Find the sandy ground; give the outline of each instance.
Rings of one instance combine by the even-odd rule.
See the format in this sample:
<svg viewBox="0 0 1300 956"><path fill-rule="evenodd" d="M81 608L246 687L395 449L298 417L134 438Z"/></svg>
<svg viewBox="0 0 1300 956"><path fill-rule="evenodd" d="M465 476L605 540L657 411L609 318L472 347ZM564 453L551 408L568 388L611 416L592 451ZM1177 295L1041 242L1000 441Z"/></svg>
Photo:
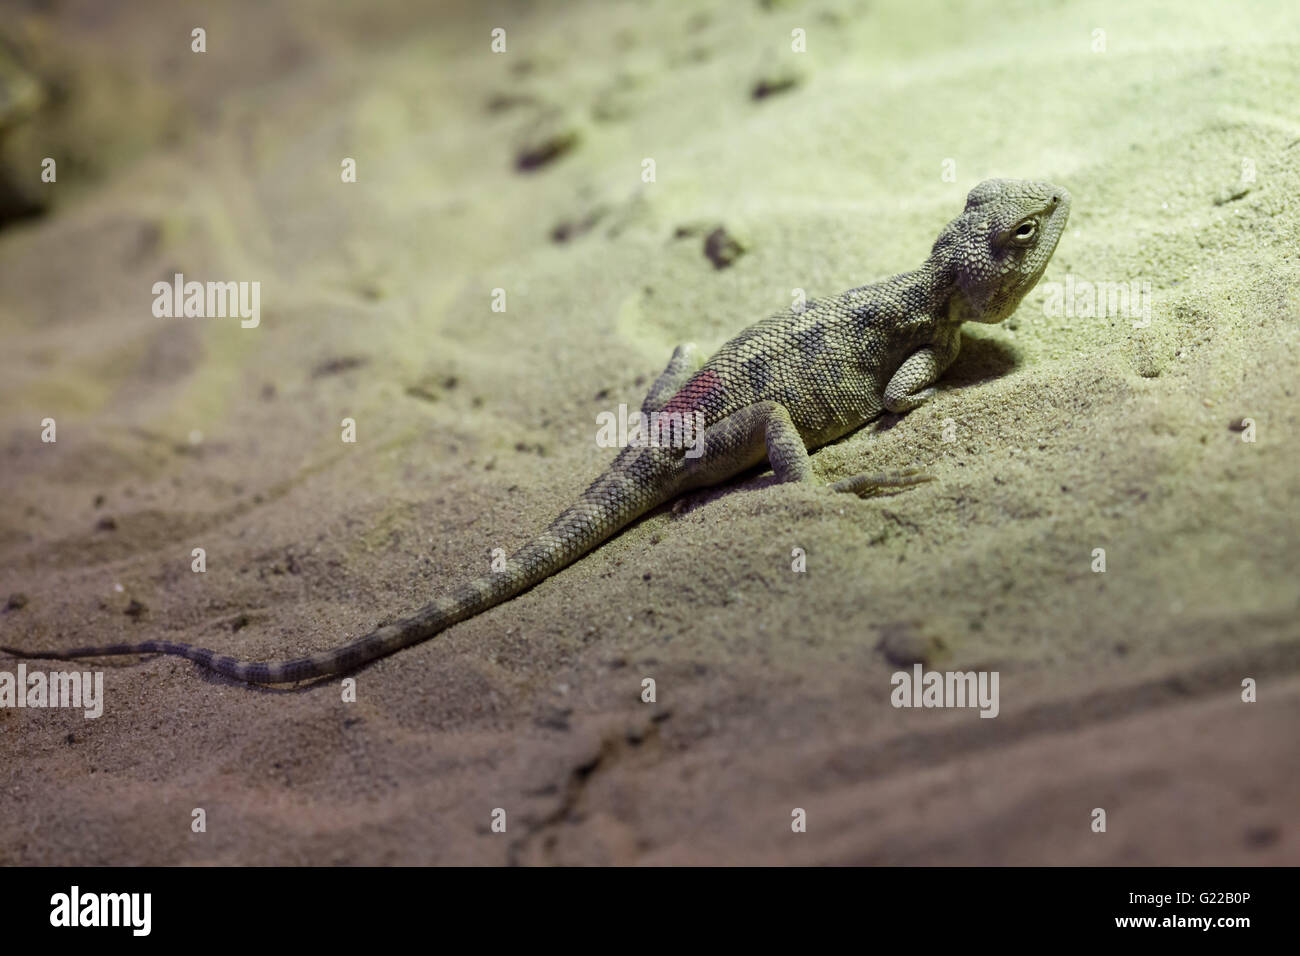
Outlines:
<svg viewBox="0 0 1300 956"><path fill-rule="evenodd" d="M87 0L14 15L57 95L7 145L25 175L57 156L47 215L0 230L0 602L0 642L34 647L167 638L261 660L327 648L419 606L542 528L611 458L594 440L596 414L639 399L679 341L714 348L803 289L817 297L917 266L970 187L988 176L1048 179L1072 190L1072 221L1041 285L1004 326L972 329L939 397L909 415L887 418L814 456L822 477L922 464L939 480L893 498L837 500L757 474L654 514L530 593L359 672L354 704L335 681L293 689L251 689L165 657L105 659L105 714L0 708L0 864L573 863L1300 863L1300 464L1296 369L1300 364L1300 6L1284 3L775 3L494 5L304 4L99 4ZM890 675L916 660L938 669L999 671L1001 713L892 708ZM153 316L151 284L179 272L188 278L261 282L261 322ZM1152 317L1049 315L1051 285L1074 281L1150 282ZM746 246L723 270L705 258L703 235L718 225ZM208 53L189 51L192 26L206 26ZM339 181L344 157L357 160L357 183ZM492 28L506 29L507 52L490 52ZM1258 682L1258 702L1241 702L1243 678ZM657 703L640 701L643 678L657 681ZM792 809L807 811L807 833L791 832Z"/></svg>

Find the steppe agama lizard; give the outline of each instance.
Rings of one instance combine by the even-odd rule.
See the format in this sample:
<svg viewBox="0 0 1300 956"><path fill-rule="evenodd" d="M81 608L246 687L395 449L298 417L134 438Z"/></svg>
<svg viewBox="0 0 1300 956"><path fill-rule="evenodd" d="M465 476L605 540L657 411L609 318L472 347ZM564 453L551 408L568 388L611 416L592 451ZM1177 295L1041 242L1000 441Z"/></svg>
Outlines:
<svg viewBox="0 0 1300 956"><path fill-rule="evenodd" d="M523 592L600 545L632 521L690 489L721 483L767 459L778 481L816 481L808 451L842 436L887 412L902 414L924 402L958 353L962 322L996 323L1008 317L1042 275L1064 229L1071 204L1068 191L1043 181L987 180L970 191L963 212L943 228L921 268L787 310L745 329L703 364L693 345L679 346L644 401L643 411L680 412L703 421L702 454L689 458L681 447L627 446L571 507L508 559L504 568L463 584L409 616L341 646L310 656L270 662L245 661L187 644L160 640L40 653L0 648L16 656L61 659L148 653L179 655L232 678L252 683L278 684L344 673L431 636ZM860 475L829 485L835 491L867 495L930 480L924 472L902 471L890 474Z"/></svg>

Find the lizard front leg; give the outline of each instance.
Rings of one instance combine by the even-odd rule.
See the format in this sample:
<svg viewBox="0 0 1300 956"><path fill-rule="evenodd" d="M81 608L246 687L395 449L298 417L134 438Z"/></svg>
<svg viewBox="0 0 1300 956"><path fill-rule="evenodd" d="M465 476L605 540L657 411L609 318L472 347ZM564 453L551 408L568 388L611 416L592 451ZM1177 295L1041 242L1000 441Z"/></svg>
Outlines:
<svg viewBox="0 0 1300 956"><path fill-rule="evenodd" d="M951 334L937 342L919 349L908 356L891 377L882 395L882 403L887 410L896 414L903 414L926 402L936 391L933 384L952 363L959 351L960 331L954 327ZM933 480L933 476L921 469L907 469L898 472L883 474L861 474L835 483L830 487L837 492L855 493L861 497L873 496L889 488L902 488Z"/></svg>
<svg viewBox="0 0 1300 956"><path fill-rule="evenodd" d="M946 339L917 349L901 364L887 383L882 398L885 409L896 414L903 414L921 405L935 393L933 385L956 358L960 345L960 332L955 329Z"/></svg>
<svg viewBox="0 0 1300 956"><path fill-rule="evenodd" d="M908 356L891 377L882 395L882 403L887 410L896 414L903 414L926 402L936 391L933 384L951 364L959 350L960 334L955 328L950 336L931 345L922 347ZM874 474L860 474L833 484L831 488L838 492L853 493L863 497L870 497L890 488L902 488L933 480L933 476L921 469L907 469L894 473Z"/></svg>

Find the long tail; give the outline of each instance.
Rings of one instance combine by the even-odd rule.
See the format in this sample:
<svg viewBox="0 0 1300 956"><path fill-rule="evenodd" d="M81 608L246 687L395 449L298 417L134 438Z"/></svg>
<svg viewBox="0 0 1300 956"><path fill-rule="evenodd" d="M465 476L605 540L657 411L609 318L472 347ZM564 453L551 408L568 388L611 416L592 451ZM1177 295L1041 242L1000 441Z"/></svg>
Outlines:
<svg viewBox="0 0 1300 956"><path fill-rule="evenodd" d="M523 592L598 546L632 521L672 497L667 489L655 490L646 466L651 464L645 449L624 451L611 469L597 479L582 496L542 533L510 557L503 571L490 573L466 583L407 617L348 643L316 655L277 661L245 661L190 644L158 641L74 648L60 651L30 651L0 646L0 650L15 657L63 660L132 654L159 653L183 657L231 678L255 684L281 684L340 674L429 638L455 624L476 615Z"/></svg>

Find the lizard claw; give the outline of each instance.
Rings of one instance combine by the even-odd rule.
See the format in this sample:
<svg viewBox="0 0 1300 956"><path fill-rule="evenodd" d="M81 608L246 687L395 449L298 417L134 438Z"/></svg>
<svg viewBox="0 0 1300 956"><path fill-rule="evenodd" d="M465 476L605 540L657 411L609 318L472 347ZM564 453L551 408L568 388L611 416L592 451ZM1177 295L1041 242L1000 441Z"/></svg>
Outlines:
<svg viewBox="0 0 1300 956"><path fill-rule="evenodd" d="M864 498L876 496L889 489L902 490L923 483L935 480L935 476L920 468L908 468L893 472L873 474L860 474L834 483L829 486L832 491L839 493L852 493Z"/></svg>

